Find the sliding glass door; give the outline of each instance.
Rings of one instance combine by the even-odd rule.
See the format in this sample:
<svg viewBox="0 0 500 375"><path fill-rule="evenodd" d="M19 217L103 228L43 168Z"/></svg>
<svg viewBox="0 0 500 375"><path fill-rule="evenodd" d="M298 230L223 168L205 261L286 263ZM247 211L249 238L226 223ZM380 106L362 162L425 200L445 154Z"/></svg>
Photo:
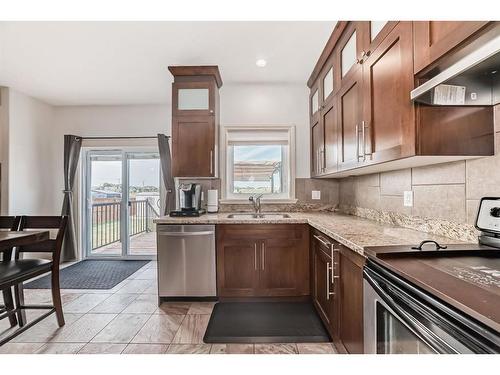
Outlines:
<svg viewBox="0 0 500 375"><path fill-rule="evenodd" d="M86 257L152 258L156 255L156 228L153 220L160 213L160 166L158 153L149 151L103 150L91 150L86 152L85 195L85 231Z"/></svg>
<svg viewBox="0 0 500 375"><path fill-rule="evenodd" d="M156 255L156 224L153 223L153 219L159 216L160 208L160 165L158 153L137 152L133 153L126 153L127 165L127 189L128 195L127 199L128 205L128 238L127 254L132 256L151 255Z"/></svg>

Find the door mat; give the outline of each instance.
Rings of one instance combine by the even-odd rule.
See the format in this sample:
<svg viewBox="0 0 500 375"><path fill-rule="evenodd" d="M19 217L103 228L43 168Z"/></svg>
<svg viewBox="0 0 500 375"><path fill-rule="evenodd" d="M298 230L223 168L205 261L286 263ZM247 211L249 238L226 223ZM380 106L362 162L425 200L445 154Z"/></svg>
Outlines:
<svg viewBox="0 0 500 375"><path fill-rule="evenodd" d="M151 261L133 260L85 260L64 268L60 270L60 289L111 289ZM51 281L50 274L32 281L23 286L27 289L51 289Z"/></svg>

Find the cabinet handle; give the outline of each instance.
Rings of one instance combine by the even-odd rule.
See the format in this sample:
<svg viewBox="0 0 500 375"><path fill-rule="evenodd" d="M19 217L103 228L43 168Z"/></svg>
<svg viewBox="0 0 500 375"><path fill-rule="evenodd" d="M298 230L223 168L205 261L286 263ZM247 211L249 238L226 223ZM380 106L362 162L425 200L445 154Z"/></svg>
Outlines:
<svg viewBox="0 0 500 375"><path fill-rule="evenodd" d="M262 266L262 270L265 270L265 244L266 243L262 242L261 247L261 258L262 256L261 262Z"/></svg>
<svg viewBox="0 0 500 375"><path fill-rule="evenodd" d="M366 156L369 156L371 160L372 153L371 150L371 141L369 138L368 140L370 143L370 152L366 152L366 141L367 141L365 137L365 129L369 128L368 127L368 125L364 122L366 121L362 121L363 129L364 129L363 133L364 143L364 155L366 159ZM369 137L369 134L368 135Z"/></svg>
<svg viewBox="0 0 500 375"><path fill-rule="evenodd" d="M257 243L254 243L254 269L257 270Z"/></svg>
<svg viewBox="0 0 500 375"><path fill-rule="evenodd" d="M362 134L362 140L363 144L362 146L363 154L363 161L367 160L366 159L366 147L365 130L365 121L362 121L361 125L362 129L361 128Z"/></svg>
<svg viewBox="0 0 500 375"><path fill-rule="evenodd" d="M355 125L356 139L356 147L357 157L357 161L359 161L359 125L357 124Z"/></svg>
<svg viewBox="0 0 500 375"><path fill-rule="evenodd" d="M334 292L330 292L330 283L329 276L332 269L331 265L330 267L330 262L327 262L326 265L326 299L329 300L331 295L332 296L336 294Z"/></svg>
<svg viewBox="0 0 500 375"><path fill-rule="evenodd" d="M319 149L315 152L317 153L316 158L316 173L319 174L320 174L319 161L320 163Z"/></svg>
<svg viewBox="0 0 500 375"><path fill-rule="evenodd" d="M325 246L327 247L331 247L334 246L330 243L323 240L322 237L321 237L317 235L313 235L314 239L315 238Z"/></svg>
<svg viewBox="0 0 500 375"><path fill-rule="evenodd" d="M320 151L320 156L321 170L322 174L324 172L326 168L325 167L325 150L323 147Z"/></svg>
<svg viewBox="0 0 500 375"><path fill-rule="evenodd" d="M212 176L213 172L213 150L210 150L210 173Z"/></svg>
<svg viewBox="0 0 500 375"><path fill-rule="evenodd" d="M339 250L337 247L336 249L334 244L330 244L330 247L332 262L334 258L334 252L339 252ZM336 262L333 264L337 264Z"/></svg>

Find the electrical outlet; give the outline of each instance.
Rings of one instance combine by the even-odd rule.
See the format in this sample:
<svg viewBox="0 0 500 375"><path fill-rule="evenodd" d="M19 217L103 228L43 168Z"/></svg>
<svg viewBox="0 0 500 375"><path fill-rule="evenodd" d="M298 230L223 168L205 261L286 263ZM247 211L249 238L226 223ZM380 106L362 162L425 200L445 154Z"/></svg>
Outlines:
<svg viewBox="0 0 500 375"><path fill-rule="evenodd" d="M311 196L312 200L320 200L321 198L321 191L319 191L313 190Z"/></svg>
<svg viewBox="0 0 500 375"><path fill-rule="evenodd" d="M404 191L404 206L407 207L412 207L413 205L413 192L411 191Z"/></svg>

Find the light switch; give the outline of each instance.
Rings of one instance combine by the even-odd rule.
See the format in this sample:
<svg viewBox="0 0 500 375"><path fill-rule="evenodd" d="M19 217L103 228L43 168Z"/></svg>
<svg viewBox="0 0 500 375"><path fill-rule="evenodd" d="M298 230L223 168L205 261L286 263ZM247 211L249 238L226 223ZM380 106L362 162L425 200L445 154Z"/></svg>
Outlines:
<svg viewBox="0 0 500 375"><path fill-rule="evenodd" d="M411 191L404 191L404 206L407 207L412 207L413 205L413 192Z"/></svg>
<svg viewBox="0 0 500 375"><path fill-rule="evenodd" d="M312 194L311 196L312 200L320 200L321 198L321 191L313 190L312 189Z"/></svg>

